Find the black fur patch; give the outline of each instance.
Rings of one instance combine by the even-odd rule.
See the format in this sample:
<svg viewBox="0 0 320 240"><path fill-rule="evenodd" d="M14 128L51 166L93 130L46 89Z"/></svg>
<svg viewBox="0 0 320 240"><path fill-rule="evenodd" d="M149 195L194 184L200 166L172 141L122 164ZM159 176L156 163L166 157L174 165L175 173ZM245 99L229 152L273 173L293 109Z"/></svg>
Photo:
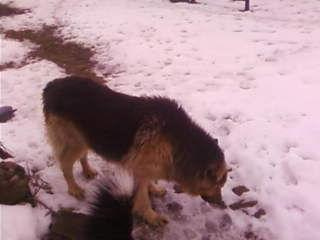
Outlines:
<svg viewBox="0 0 320 240"><path fill-rule="evenodd" d="M96 197L96 201L92 203L91 213L85 226L84 233L84 240L133 240L131 234L133 226L132 209L132 197L124 196L113 196L110 189L105 187L101 187Z"/></svg>

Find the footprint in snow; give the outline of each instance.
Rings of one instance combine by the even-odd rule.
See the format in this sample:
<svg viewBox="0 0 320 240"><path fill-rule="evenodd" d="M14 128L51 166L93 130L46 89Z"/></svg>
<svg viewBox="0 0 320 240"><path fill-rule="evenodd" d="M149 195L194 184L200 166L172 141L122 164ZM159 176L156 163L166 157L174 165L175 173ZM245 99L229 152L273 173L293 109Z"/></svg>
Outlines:
<svg viewBox="0 0 320 240"><path fill-rule="evenodd" d="M39 147L38 143L32 141L28 143L28 147L32 148L33 149L37 149Z"/></svg>
<svg viewBox="0 0 320 240"><path fill-rule="evenodd" d="M172 59L167 59L164 61L164 65L167 66L171 65L172 63Z"/></svg>
<svg viewBox="0 0 320 240"><path fill-rule="evenodd" d="M247 79L246 80L242 80L239 84L239 87L244 90L248 90L254 88L253 84L251 83L253 82Z"/></svg>
<svg viewBox="0 0 320 240"><path fill-rule="evenodd" d="M197 233L192 230L193 229L187 228L183 230L183 233L186 238L187 239L189 240L196 239L198 235L197 234Z"/></svg>

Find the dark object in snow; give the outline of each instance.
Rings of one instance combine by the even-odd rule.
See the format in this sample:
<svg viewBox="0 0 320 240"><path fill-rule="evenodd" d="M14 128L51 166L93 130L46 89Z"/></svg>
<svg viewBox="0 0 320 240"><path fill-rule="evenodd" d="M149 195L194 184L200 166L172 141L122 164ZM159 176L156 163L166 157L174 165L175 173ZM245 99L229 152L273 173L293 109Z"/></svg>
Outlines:
<svg viewBox="0 0 320 240"><path fill-rule="evenodd" d="M240 10L241 12L250 11L250 0L232 0L235 1L244 1L245 3L245 8L242 10Z"/></svg>
<svg viewBox="0 0 320 240"><path fill-rule="evenodd" d="M238 186L233 188L232 190L236 195L241 196L243 193L248 192L249 192L249 190L246 186L242 185L240 185Z"/></svg>
<svg viewBox="0 0 320 240"><path fill-rule="evenodd" d="M88 218L89 217L85 215L80 213L75 213L71 211L65 210L61 210L52 215L52 222L50 226L50 233L42 240L62 240L83 239L79 237L83 234L83 230L86 222Z"/></svg>
<svg viewBox="0 0 320 240"><path fill-rule="evenodd" d="M180 212L183 208L183 206L177 202L175 201L170 203L169 203L166 205L168 210L172 212Z"/></svg>
<svg viewBox="0 0 320 240"><path fill-rule="evenodd" d="M261 238L257 235L251 231L246 231L244 234L245 239L250 240L263 240L263 238Z"/></svg>
<svg viewBox="0 0 320 240"><path fill-rule="evenodd" d="M142 219L137 219L137 221L135 221L135 227L132 234L133 235L133 239L140 240L163 240L164 238L164 228L153 228L148 225L142 221L139 221ZM178 238L173 238L174 239L180 239ZM169 238L169 239L173 239L171 238Z"/></svg>
<svg viewBox="0 0 320 240"><path fill-rule="evenodd" d="M29 177L26 174L24 168L13 162L8 161L0 163L0 204L14 205L19 203L26 202L32 203L32 198L30 190L28 185L29 181Z"/></svg>
<svg viewBox="0 0 320 240"><path fill-rule="evenodd" d="M218 228L216 222L209 219L208 218L205 222L205 228L208 233L213 233L218 231Z"/></svg>
<svg viewBox="0 0 320 240"><path fill-rule="evenodd" d="M7 4L0 3L0 17L3 17L15 15L23 14L27 12L28 12L28 10L15 8L10 6L11 5Z"/></svg>
<svg viewBox="0 0 320 240"><path fill-rule="evenodd" d="M167 213L173 221L180 222L185 222L187 220L187 216L184 214L182 214L183 206L179 203L175 201L166 204L167 209Z"/></svg>
<svg viewBox="0 0 320 240"><path fill-rule="evenodd" d="M260 218L265 215L266 215L266 211L264 209L260 208L253 216L259 219Z"/></svg>
<svg viewBox="0 0 320 240"><path fill-rule="evenodd" d="M14 114L17 109L14 109L10 106L3 106L1 107L0 108L0 122L2 123L6 122L15 116L14 115Z"/></svg>
<svg viewBox="0 0 320 240"><path fill-rule="evenodd" d="M232 224L232 220L230 216L231 215L225 214L224 214L220 220L219 223L219 228L225 231L229 231L229 228L230 230Z"/></svg>
<svg viewBox="0 0 320 240"><path fill-rule="evenodd" d="M0 141L0 158L2 159L13 158L13 157L3 145Z"/></svg>
<svg viewBox="0 0 320 240"><path fill-rule="evenodd" d="M188 238L188 240L195 239L197 237L197 233L191 229L187 228L183 230L183 232L187 240Z"/></svg>
<svg viewBox="0 0 320 240"><path fill-rule="evenodd" d="M233 210L238 210L240 209L254 207L256 205L257 205L258 202L254 200L250 201L240 200L228 206Z"/></svg>
<svg viewBox="0 0 320 240"><path fill-rule="evenodd" d="M201 240L211 240L211 235L209 234L210 235L206 235L202 236Z"/></svg>
<svg viewBox="0 0 320 240"><path fill-rule="evenodd" d="M222 215L213 219L206 219L205 224L205 226L206 232L211 233L217 233L223 231L229 231L232 225L232 220L230 216L226 213Z"/></svg>
<svg viewBox="0 0 320 240"><path fill-rule="evenodd" d="M168 0L173 3L184 2L192 4L198 4L198 2L194 0Z"/></svg>
<svg viewBox="0 0 320 240"><path fill-rule="evenodd" d="M250 0L245 0L245 7L244 11L249 11L250 9Z"/></svg>

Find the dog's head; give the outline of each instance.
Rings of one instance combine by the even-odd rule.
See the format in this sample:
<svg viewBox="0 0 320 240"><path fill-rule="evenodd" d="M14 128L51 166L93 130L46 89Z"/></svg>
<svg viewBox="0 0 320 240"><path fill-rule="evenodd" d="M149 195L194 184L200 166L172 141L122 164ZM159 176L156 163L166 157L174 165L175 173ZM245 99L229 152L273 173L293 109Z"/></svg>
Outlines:
<svg viewBox="0 0 320 240"><path fill-rule="evenodd" d="M210 203L214 203L219 205L223 204L221 190L225 183L227 179L228 171L226 167L226 165L223 160L223 165L222 163L218 168L212 167L205 171L205 175L201 183L199 195L206 201Z"/></svg>
<svg viewBox="0 0 320 240"><path fill-rule="evenodd" d="M175 111L166 111L171 114L165 126L167 136L172 145L172 155L174 167L172 179L176 181L180 186L181 190L192 195L201 195L206 201L220 203L222 202L221 193L221 189L225 183L227 178L227 166L225 160L224 154L219 145L218 140L214 138L191 119L183 109L180 107Z"/></svg>
<svg viewBox="0 0 320 240"><path fill-rule="evenodd" d="M228 171L226 165L223 160L218 166L215 165L210 167L202 173L199 173L194 176L191 181L186 182L182 181L179 186L181 191L188 193L192 195L199 195L206 201L210 203L214 203L219 205L223 204L221 191L227 179Z"/></svg>
<svg viewBox="0 0 320 240"><path fill-rule="evenodd" d="M199 195L207 202L216 204L222 206L223 204L221 192L222 188L227 180L228 172L227 166L224 158L224 154L218 145L218 143L216 139L213 146L207 151L204 153L196 155L203 158L199 158L195 161L188 161L193 163L186 168L190 171L187 172L192 176L186 176L180 179L179 183L179 190L195 196Z"/></svg>

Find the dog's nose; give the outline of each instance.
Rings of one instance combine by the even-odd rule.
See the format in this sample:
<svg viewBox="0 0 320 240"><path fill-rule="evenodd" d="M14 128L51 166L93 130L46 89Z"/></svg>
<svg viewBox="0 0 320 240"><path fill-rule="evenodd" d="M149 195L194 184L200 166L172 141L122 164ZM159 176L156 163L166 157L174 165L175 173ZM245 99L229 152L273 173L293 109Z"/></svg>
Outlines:
<svg viewBox="0 0 320 240"><path fill-rule="evenodd" d="M173 187L173 188L176 194L177 193L183 193L183 191L181 187L182 186L180 186L177 184L176 183Z"/></svg>
<svg viewBox="0 0 320 240"><path fill-rule="evenodd" d="M222 201L222 199L221 195L213 196L214 197L210 196L203 196L202 194L201 198L205 201L209 202L210 203L217 203Z"/></svg>
<svg viewBox="0 0 320 240"><path fill-rule="evenodd" d="M222 199L221 193L220 193L213 196L201 196L202 199L207 202L214 206L216 206L220 208L225 208L227 207L225 203Z"/></svg>

